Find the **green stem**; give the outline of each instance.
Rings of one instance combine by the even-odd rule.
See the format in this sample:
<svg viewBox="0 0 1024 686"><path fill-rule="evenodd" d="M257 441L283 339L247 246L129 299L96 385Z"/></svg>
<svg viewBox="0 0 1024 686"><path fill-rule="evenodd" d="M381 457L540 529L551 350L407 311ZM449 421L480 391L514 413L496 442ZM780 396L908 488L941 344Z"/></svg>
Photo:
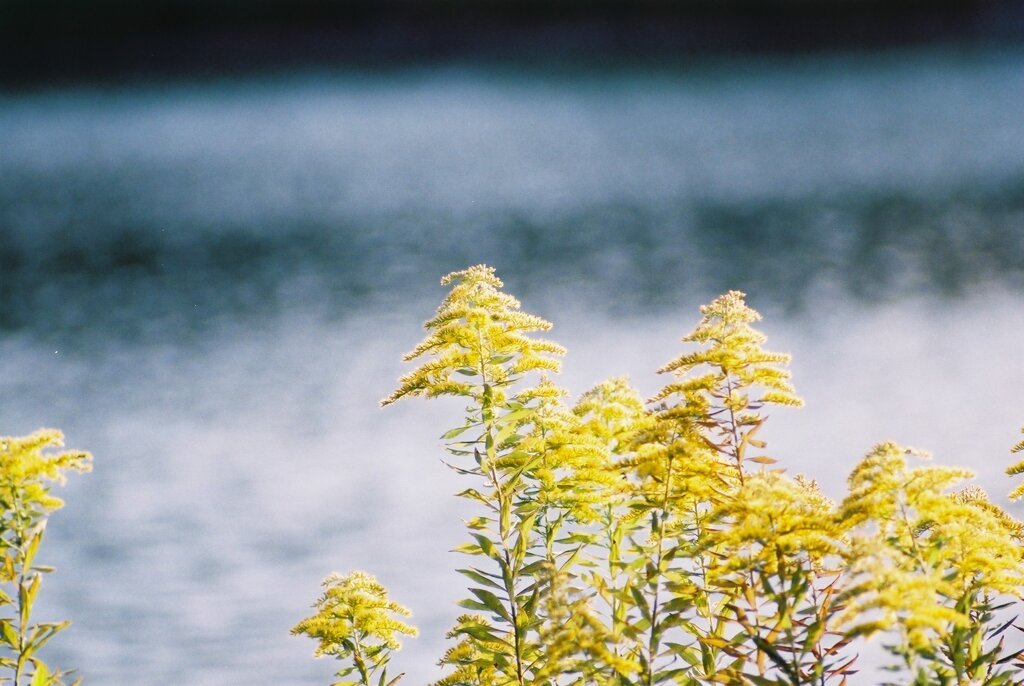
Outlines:
<svg viewBox="0 0 1024 686"><path fill-rule="evenodd" d="M511 573L506 581L506 591L508 598L513 628L514 644L514 654L516 669L516 677L517 683L521 686L524 684L523 663L522 652L523 654L523 637L519 625L519 611L512 574ZM506 562L511 571L511 562L510 555L506 546L504 553Z"/></svg>
<svg viewBox="0 0 1024 686"><path fill-rule="evenodd" d="M498 533L508 574L503 576L508 605L512 624L514 657L516 668L516 683L520 686L524 686L523 653L523 637L519 625L519 610L515 584L517 576L509 546L510 503L500 478L494 465L496 458L497 447L494 442L494 415L490 393L481 392L481 418L484 424L487 465L486 473L498 499ZM480 362L479 372L483 389L488 389L485 348L482 333L478 330L477 351Z"/></svg>
<svg viewBox="0 0 1024 686"><path fill-rule="evenodd" d="M369 672L366 666L365 660L360 649L361 643L359 640L355 640L353 648L353 660L360 674L361 679L364 686L371 686L371 681Z"/></svg>
<svg viewBox="0 0 1024 686"><path fill-rule="evenodd" d="M661 505L661 513L658 519L656 532L657 542L655 569L657 576L654 581L654 592L651 610L651 624L648 645L647 671L645 678L647 686L653 686L654 665L659 649L659 629L658 616L660 608L660 595L662 566L664 558L664 535L665 521L668 515L668 506L671 484L672 461L671 452L669 454Z"/></svg>
<svg viewBox="0 0 1024 686"><path fill-rule="evenodd" d="M754 577L752 568L747 574L747 579L745 579L745 584L749 584L750 592L749 606L753 616L754 634L763 638L758 593L758 586ZM756 657L755 662L759 676L764 677L766 672L765 652L759 647L756 650Z"/></svg>
<svg viewBox="0 0 1024 686"><path fill-rule="evenodd" d="M726 401L729 414L729 430L731 434L733 442L733 448L732 455L735 461L740 485L744 484L743 456L740 446L740 441L735 414L733 407L733 386L731 376L722 369L723 373L726 377L727 396Z"/></svg>
<svg viewBox="0 0 1024 686"><path fill-rule="evenodd" d="M717 624L720 620L714 616L711 607L712 601L709 588L708 569L704 553L697 552L694 556L700 578L700 591L703 595L703 604L696 603L697 610L707 622L707 631L711 634L715 633ZM695 499L692 504L694 527L694 540L699 543L703 538L702 519L698 503ZM709 652L711 665L710 673L704 675L710 678L717 668L719 649L710 645L706 645L701 649Z"/></svg>
<svg viewBox="0 0 1024 686"><path fill-rule="evenodd" d="M27 659L24 653L26 627L31 608L24 606L28 595L23 592L25 585L25 548L26 532L22 515L23 507L16 491L12 487L12 508L15 514L15 535L14 540L17 552L16 564L17 568L18 628L18 635L17 656L13 686L20 686Z"/></svg>

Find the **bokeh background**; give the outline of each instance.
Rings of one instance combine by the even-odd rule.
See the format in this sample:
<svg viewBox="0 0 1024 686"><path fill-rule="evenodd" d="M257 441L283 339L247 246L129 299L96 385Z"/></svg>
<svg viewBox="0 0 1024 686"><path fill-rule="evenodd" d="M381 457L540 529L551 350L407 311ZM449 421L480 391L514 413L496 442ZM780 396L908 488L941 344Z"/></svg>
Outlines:
<svg viewBox="0 0 1024 686"><path fill-rule="evenodd" d="M605 377L627 373L645 394L661 387L652 370L676 355L702 304L734 287L764 314L770 348L793 353L794 381L808 406L775 412L763 434L783 466L815 477L838 498L848 470L876 442L889 439L933 450L941 463L971 466L998 501L1013 485L1002 473L1024 418L1024 13L1016 1L690 0L515 1L483 0L216 1L0 0L0 433L18 435L53 425L95 456L95 471L64 488L68 506L53 517L42 555L59 568L41 592L41 616L75 621L48 649L56 664L78 667L90 684L323 684L334 665L311 660L312 642L288 636L331 570L369 569L412 609L422 632L395 660L411 685L431 681L462 586L453 549L462 539L458 479L442 465L441 432L460 423L460 403L409 402L378 410L443 292L440 275L479 262L493 264L527 309L556 322L551 336L571 349L560 381L578 394ZM858 684L878 683L870 645Z"/></svg>

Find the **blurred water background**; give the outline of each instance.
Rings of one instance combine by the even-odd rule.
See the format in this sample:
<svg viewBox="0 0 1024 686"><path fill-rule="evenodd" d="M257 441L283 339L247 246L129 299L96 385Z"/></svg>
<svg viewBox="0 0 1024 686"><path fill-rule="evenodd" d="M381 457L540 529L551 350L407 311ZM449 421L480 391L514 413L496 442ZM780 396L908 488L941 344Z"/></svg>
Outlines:
<svg viewBox="0 0 1024 686"><path fill-rule="evenodd" d="M421 633L395 660L412 685L432 680L462 585L451 549L462 541L460 483L441 463L440 432L460 423L460 404L410 402L378 410L443 291L440 275L481 261L494 265L526 309L556 322L551 337L570 347L562 382L578 394L605 377L628 373L645 394L660 387L652 371L680 351L679 337L697 323L699 305L728 288L742 289L764 316L771 349L793 352L794 381L808 406L775 413L762 435L785 467L817 477L836 498L853 463L876 442L888 439L935 450L938 462L972 466L997 500L1012 487L1002 473L1024 417L1024 50L974 46L797 56L709 58L676 64L550 69L453 63L383 70L306 70L251 77L55 87L0 94L0 433L20 435L45 425L63 428L70 446L95 453L95 473L73 479L64 492L68 506L53 517L42 557L59 571L45 582L42 614L75 621L49 650L54 663L79 667L91 684L326 684L335 667L311 659L312 642L288 636L330 570L368 569L414 610ZM858 683L878 683L868 669Z"/></svg>

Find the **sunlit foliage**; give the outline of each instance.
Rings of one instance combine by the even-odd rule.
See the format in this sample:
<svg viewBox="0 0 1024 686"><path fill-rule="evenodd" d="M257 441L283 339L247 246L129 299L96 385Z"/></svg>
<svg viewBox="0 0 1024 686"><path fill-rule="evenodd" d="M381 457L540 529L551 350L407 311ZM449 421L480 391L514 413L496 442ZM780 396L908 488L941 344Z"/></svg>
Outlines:
<svg viewBox="0 0 1024 686"><path fill-rule="evenodd" d="M1021 540L1022 524L991 503L978 486L952 490L974 475L969 470L932 466L908 467L906 457L915 453L888 442L870 452L849 476L850 492L841 507L841 515L853 531L847 557L852 580L845 592L850 602L843 616L855 636L885 631L897 640L889 647L911 674L914 684L982 684L1017 683L1004 662L1013 655L1003 654L1002 633L1009 627L996 622L996 604L1019 596L1024 587Z"/></svg>
<svg viewBox="0 0 1024 686"><path fill-rule="evenodd" d="M564 348L535 335L552 327L545 319L523 312L490 267L479 265L443 277L450 292L426 327L428 336L404 358L419 364L381 404L413 396L456 396L467 403L463 421L444 434L453 470L466 478L468 540L458 548L471 562L459 570L471 583L450 636L455 642L439 662L449 670L434 686L633 686L721 684L842 686L856 670L858 641L880 633L894 659L892 684L990 685L1019 683L1019 657L1007 639L1024 585L1023 525L987 498L966 469L907 465L908 451L888 442L875 447L852 472L846 497L836 504L809 477L786 475L760 435L770 408L802 405L790 380L788 355L764 350L765 336L753 326L761 316L734 290L701 308L701 320L682 340L688 348L658 371L672 378L646 404L625 377L600 383L573 403L549 375L558 372ZM356 661L351 646L331 654Z"/></svg>
<svg viewBox="0 0 1024 686"><path fill-rule="evenodd" d="M346 664L335 675L343 678L355 674L359 680L339 681L332 685L357 684L364 686L390 686L401 678L401 674L388 681L387 668L391 652L401 648L397 635L416 636L417 629L395 617L411 615L408 609L389 599L386 589L371 575L357 570L347 575L332 574L323 581L324 592L315 605L316 613L298 623L292 630L292 634L304 634L318 641L316 657L332 656Z"/></svg>
<svg viewBox="0 0 1024 686"><path fill-rule="evenodd" d="M14 614L0 618L0 644L8 655L0 658L0 667L10 669L14 686L29 682L33 686L57 686L65 683L71 672L52 669L39 657L39 651L58 633L69 625L68 621L34 622L32 616L44 574L52 572L52 567L36 564L36 556L44 535L49 514L63 506L63 501L51 493L53 485L65 483L66 472L86 472L91 470L91 455L85 452L53 450L63 446L63 435L58 430L43 429L24 437L0 437L0 549L2 553L0 573L0 612Z"/></svg>

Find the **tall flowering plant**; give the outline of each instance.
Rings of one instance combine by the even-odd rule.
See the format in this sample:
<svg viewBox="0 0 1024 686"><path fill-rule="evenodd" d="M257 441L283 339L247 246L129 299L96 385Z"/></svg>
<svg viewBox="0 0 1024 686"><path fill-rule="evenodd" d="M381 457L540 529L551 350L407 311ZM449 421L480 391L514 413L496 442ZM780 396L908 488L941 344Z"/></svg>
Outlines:
<svg viewBox="0 0 1024 686"><path fill-rule="evenodd" d="M1024 590L1023 525L986 497L967 470L908 464L908 451L890 442L876 446L850 474L848 492L838 503L825 495L810 476L788 475L762 436L770 408L801 406L788 372L789 356L764 349L765 337L755 326L761 316L734 290L702 307L698 325L681 339L688 349L659 369L670 381L647 403L622 376L600 383L574 401L552 379L566 350L539 335L552 327L546 319L524 312L491 268L480 264L442 278L450 291L426 326L426 336L404 359L418 364L382 402L383 406L411 397L453 396L465 400L464 417L444 434L451 468L466 479L467 541L456 550L470 560L458 570L470 583L450 636L454 642L439 662L448 671L434 686L634 686L720 684L842 686L856 671L858 640L881 633L894 659L894 684L993 685L1021 683L1019 657L1006 639L1014 622L1005 616ZM316 614L294 629L320 641L318 651L343 660L342 676L356 675L361 686L388 686L385 664L398 645L394 634L414 631L395 616L406 614L370 576L330 577Z"/></svg>
<svg viewBox="0 0 1024 686"><path fill-rule="evenodd" d="M0 610L11 614L0 618L0 646L7 654L0 658L0 666L11 671L10 681L15 686L61 686L70 678L70 672L53 669L41 659L40 651L50 640L69 625L68 621L36 622L33 613L44 575L53 571L52 567L36 563L37 554L44 536L49 515L63 506L63 501L51 493L53 486L64 483L68 472L90 472L92 456L87 452L58 450L63 446L63 435L57 430L43 429L24 437L0 437Z"/></svg>

